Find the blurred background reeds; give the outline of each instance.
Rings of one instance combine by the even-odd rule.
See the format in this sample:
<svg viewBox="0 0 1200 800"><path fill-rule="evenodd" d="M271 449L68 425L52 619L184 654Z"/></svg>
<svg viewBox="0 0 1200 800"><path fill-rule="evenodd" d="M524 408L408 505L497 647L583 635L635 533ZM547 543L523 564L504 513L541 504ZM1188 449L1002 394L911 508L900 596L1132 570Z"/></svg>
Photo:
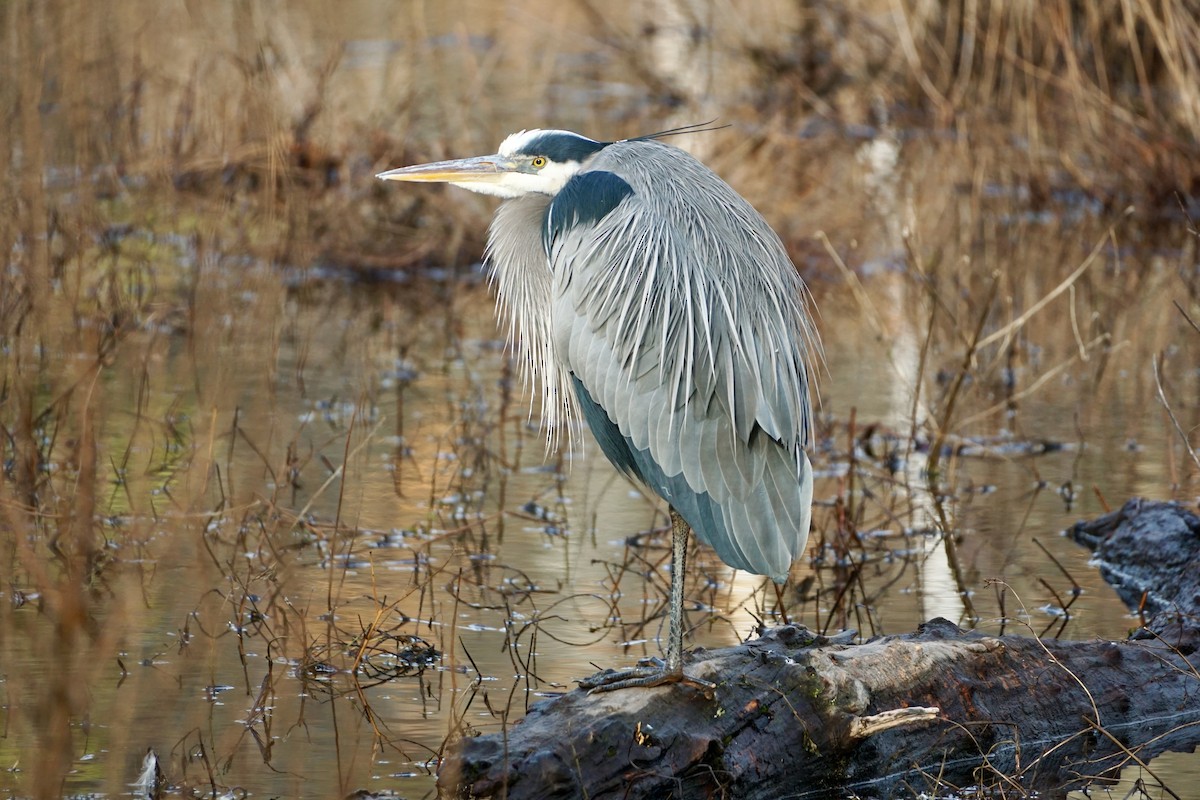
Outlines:
<svg viewBox="0 0 1200 800"><path fill-rule="evenodd" d="M1059 530L1141 494L1195 503L1200 490L1200 259L1200 17L1189 0L998 1L980 0L731 0L202 3L198 0L13 0L0 5L0 253L0 796L25 797L127 793L151 748L165 778L147 793L343 796L360 789L427 797L446 741L512 723L532 701L592 671L656 652L666 580L663 509L613 473L593 446L548 454L527 390L514 378L479 262L494 202L461 191L381 185L374 173L408 163L491 152L508 132L554 126L609 140L714 119L723 129L671 140L699 155L759 208L783 238L814 294L825 347L813 545L782 593L699 550L689 617L694 644L728 645L781 618L869 635L905 631L935 614L989 629L1121 638L1135 622ZM1200 781L1196 756L1164 756L1152 774L1130 768L1112 796L1164 796ZM1015 795L1014 784L982 776L980 789Z"/></svg>

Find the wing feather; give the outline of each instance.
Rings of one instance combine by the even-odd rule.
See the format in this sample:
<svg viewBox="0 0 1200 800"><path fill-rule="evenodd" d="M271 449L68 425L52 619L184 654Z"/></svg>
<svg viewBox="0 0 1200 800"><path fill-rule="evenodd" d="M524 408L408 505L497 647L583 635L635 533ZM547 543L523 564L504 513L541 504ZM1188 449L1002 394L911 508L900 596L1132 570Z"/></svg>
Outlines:
<svg viewBox="0 0 1200 800"><path fill-rule="evenodd" d="M816 340L807 313L803 285L778 240L758 214L717 177L685 153L655 142L624 142L608 146L552 201L549 217L576 222L549 229L545 239L552 280L554 351L577 382L590 425L602 425L610 443L618 430L640 475L684 516L700 538L731 566L782 580L807 539L812 494L811 471L802 449L810 441L809 363ZM590 182L609 188L618 180L631 188L604 214L572 205L589 203ZM662 181L661 174L677 175L687 188L672 180Z"/></svg>

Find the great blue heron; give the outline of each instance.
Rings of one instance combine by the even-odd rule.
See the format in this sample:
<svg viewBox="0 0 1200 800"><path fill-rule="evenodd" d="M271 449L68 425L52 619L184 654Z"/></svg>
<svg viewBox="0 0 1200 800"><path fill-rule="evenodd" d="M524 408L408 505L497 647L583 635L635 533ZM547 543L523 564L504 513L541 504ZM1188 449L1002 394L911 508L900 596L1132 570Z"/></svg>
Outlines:
<svg viewBox="0 0 1200 800"><path fill-rule="evenodd" d="M684 576L689 527L730 566L782 582L808 539L813 477L805 449L812 437L811 363L818 346L805 288L776 234L748 202L693 156L656 140L665 133L607 143L564 130L525 130L507 137L493 155L393 169L376 176L388 180L447 183L505 199L491 223L487 252L500 306L527 377L541 383L543 421L551 432L582 414L605 455L617 468L658 492L670 505L672 548L669 630L665 661L650 658L627 670L608 670L579 683L592 691L684 681L710 688L712 684L683 675L682 658Z"/></svg>

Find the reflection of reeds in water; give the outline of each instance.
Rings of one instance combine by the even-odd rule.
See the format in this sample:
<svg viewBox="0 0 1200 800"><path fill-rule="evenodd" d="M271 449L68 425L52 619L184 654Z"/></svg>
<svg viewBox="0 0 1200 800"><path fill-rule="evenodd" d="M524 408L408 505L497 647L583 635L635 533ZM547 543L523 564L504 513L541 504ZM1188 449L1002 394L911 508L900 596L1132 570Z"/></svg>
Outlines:
<svg viewBox="0 0 1200 800"><path fill-rule="evenodd" d="M897 269L855 297L859 321L895 343L856 402L887 396L870 414L827 406L817 461L825 482L813 533L815 563L784 589L729 571L699 550L688 622L717 641L747 635L746 618L873 633L897 630L887 600L899 585L929 589L931 554L946 541L951 595L985 585L958 533L988 491L965 478L971 458L1025 463L1031 486L1023 513L1060 482L1062 499L1100 494L1093 474L1041 475L1025 411L1071 378L1080 452L1098 417L1093 398L1155 396L1151 372L1117 369L1122 349L1161 355L1154 375L1172 412L1172 481L1194 487L1195 377L1184 368L1200 337L1181 340L1168 312L1138 316L1129 298L1178 294L1196 320L1195 234L1175 215L1200 176L1200 24L1182 0L1068 4L880 2L762 3L733 19L712 4L674 3L670 17L654 17L654 4L451 4L398 20L391 4L350 3L336 20L323 2L274 10L54 0L0 7L5 35L0 207L0 545L0 673L5 677L8 780L22 796L58 797L71 770L81 786L119 791L134 769L117 758L81 768L80 752L141 753L153 736L118 691L174 692L183 723L161 747L167 776L189 787L220 787L262 768L233 758L245 748L261 762L287 760L281 727L350 733L361 720L373 745L407 762L425 762L451 738L513 720L538 692L566 689L548 654L621 640L629 656L655 652L665 590L666 550L657 532L629 530L626 548L588 565L604 576L586 588L539 584L538 565L504 560L526 526L567 555L591 523L565 492L565 453L531 492L518 478L543 455L511 373L447 377L463 353L469 307L452 279L387 295L300 329L293 306L331 306L297 271L314 265L374 272L432 266L455 270L480 256L490 205L459 193L382 191L369 177L381 167L487 151L511 128L558 124L612 137L657 129L667 117L712 108L733 128L706 135L707 159L768 213L804 264L854 283L864 260ZM384 433L390 433L392 507L410 513L396 531L359 524L356 499ZM646 55L663 20L685 26L708 80L691 83ZM1083 579L1063 565L1026 587L1061 612L1044 629L1063 632ZM322 390L319 372L374 358L392 363L396 390L371 382ZM202 575L211 587L182 618L157 619L177 569ZM204 700L163 679L147 652L203 662ZM426 729L388 719L377 691L384 685L415 687ZM432 338L443 349L437 395L409 362ZM1009 591L957 605L966 617L1010 619ZM445 405L436 445L421 437L413 413ZM489 624L504 661L499 668L466 634ZM320 591L295 597L296 574L324 565ZM363 780L360 766L321 785L344 794ZM245 714L218 719L217 698L237 694ZM287 401L329 390L299 421ZM337 767L366 759L321 739ZM488 679L509 671L519 678L497 690ZM1151 254L1128 252L1146 238L1158 243Z"/></svg>

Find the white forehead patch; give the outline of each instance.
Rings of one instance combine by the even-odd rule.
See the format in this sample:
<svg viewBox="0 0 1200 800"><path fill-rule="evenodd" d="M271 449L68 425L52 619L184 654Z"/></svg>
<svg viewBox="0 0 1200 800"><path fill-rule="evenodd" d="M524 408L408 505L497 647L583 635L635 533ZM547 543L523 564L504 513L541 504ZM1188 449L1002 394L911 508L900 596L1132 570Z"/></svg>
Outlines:
<svg viewBox="0 0 1200 800"><path fill-rule="evenodd" d="M511 134L504 139L499 146L498 153L504 156L510 156L518 150L520 146L529 141L533 138L543 133L542 129L534 129L530 130L522 130Z"/></svg>
<svg viewBox="0 0 1200 800"><path fill-rule="evenodd" d="M529 129L514 133L505 138L499 147L498 154L504 156L510 156L520 151L525 145L541 136L559 134L589 141L593 141L574 132L560 129Z"/></svg>

